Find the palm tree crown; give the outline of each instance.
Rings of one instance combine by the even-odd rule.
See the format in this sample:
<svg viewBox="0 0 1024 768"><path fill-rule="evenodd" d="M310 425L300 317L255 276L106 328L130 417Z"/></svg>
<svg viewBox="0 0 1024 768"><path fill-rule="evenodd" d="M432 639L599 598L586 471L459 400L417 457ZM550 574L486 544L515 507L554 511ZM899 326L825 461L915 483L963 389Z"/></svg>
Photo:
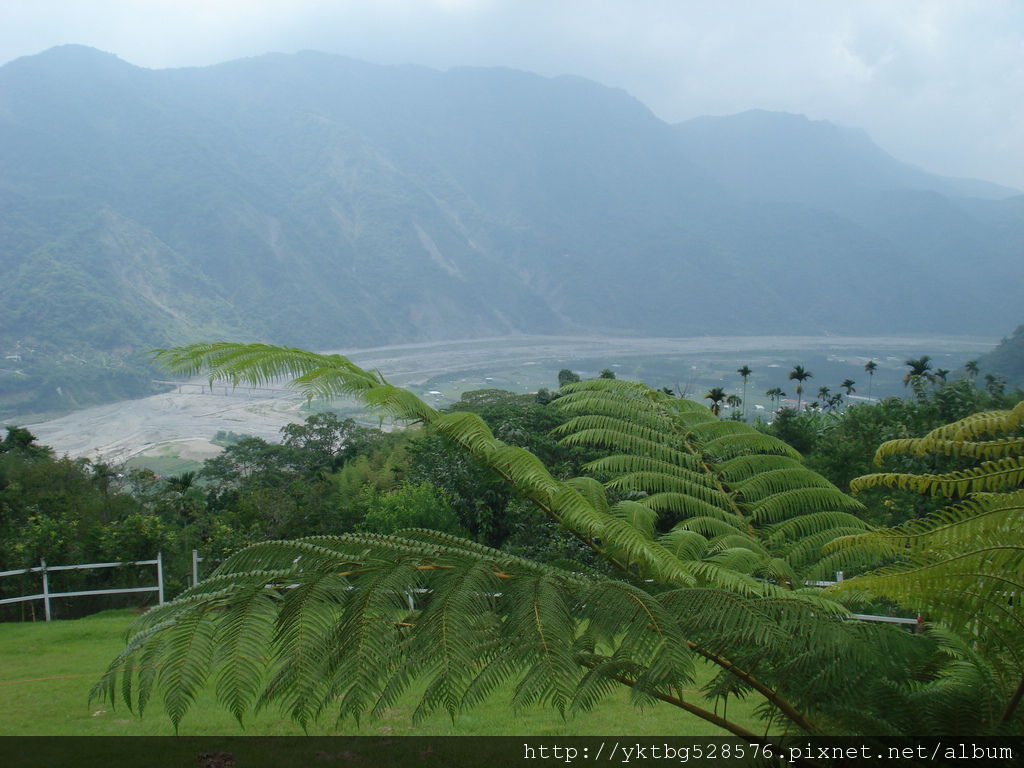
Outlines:
<svg viewBox="0 0 1024 768"><path fill-rule="evenodd" d="M743 383L743 392L742 396L743 406L743 416L745 420L746 400L746 393L747 381L753 370L747 365L745 364L736 370L741 376Z"/></svg>
<svg viewBox="0 0 1024 768"><path fill-rule="evenodd" d="M714 387L705 394L704 398L713 401L710 410L717 416L720 412L722 402L727 399L727 395L722 387Z"/></svg>
<svg viewBox="0 0 1024 768"><path fill-rule="evenodd" d="M800 411L802 399L803 387L803 382L813 377L813 373L805 368L801 365L795 365L793 369L788 375L788 379L798 381L796 391L798 398L797 410Z"/></svg>
<svg viewBox="0 0 1024 768"><path fill-rule="evenodd" d="M869 375L869 384L868 397L870 400L874 374L878 366L874 360L870 360L865 364L864 369Z"/></svg>

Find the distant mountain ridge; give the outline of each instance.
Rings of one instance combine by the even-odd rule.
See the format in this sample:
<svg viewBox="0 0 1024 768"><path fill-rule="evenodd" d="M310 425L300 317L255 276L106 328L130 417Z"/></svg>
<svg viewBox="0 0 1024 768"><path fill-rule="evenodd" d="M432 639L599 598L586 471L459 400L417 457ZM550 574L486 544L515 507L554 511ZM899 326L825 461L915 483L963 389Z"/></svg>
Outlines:
<svg viewBox="0 0 1024 768"><path fill-rule="evenodd" d="M997 200L1021 194L1020 191L987 181L938 176L897 160L878 147L863 130L840 127L824 120L811 120L804 115L758 110L751 110L726 117L699 117L674 126L682 140L682 149L688 159L734 193L753 198L818 202L823 191L834 195L846 187L877 191L912 190L937 193L952 198L977 198Z"/></svg>
<svg viewBox="0 0 1024 768"><path fill-rule="evenodd" d="M63 46L0 68L0 351L30 344L122 354L163 344L226 337L326 348L517 333L591 332L679 336L709 333L933 332L998 334L1015 323L1024 240L1024 197L987 182L945 179L897 162L857 132L791 115L758 112L666 125L629 94L576 77L547 78L506 69L382 67L321 53L274 54L202 68L146 71L88 47Z"/></svg>

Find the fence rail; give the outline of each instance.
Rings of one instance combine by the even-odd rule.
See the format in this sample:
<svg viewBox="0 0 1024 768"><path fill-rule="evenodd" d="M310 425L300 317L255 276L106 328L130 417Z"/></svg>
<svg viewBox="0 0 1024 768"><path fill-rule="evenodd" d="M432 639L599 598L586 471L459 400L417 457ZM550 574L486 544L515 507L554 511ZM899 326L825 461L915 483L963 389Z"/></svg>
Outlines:
<svg viewBox="0 0 1024 768"><path fill-rule="evenodd" d="M156 559L146 560L50 566L41 558L39 566L0 572L0 578L12 576L39 573L42 578L42 593L11 598L0 599L0 605L39 600L43 600L46 622L52 619L51 600L55 598L76 597L97 595L158 592L159 605L165 604L163 562L162 553L158 553ZM51 592L49 588L49 573L60 571L86 570L127 566L149 566L155 566L157 583L153 586L126 588L83 590L67 592Z"/></svg>
<svg viewBox="0 0 1024 768"><path fill-rule="evenodd" d="M5 571L0 571L0 578L35 573L41 573L43 592L0 600L0 605L39 600L44 600L46 621L51 621L51 599L58 598L117 594L158 592L159 605L165 603L163 563L162 553L158 553L155 559L145 560L49 566L43 558L39 566ZM56 592L49 591L49 572L86 570L130 566L144 566L155 565L157 584L152 586ZM912 618L850 613L849 617L856 620L909 625L921 625L921 617ZM199 563L204 560L194 548L191 554L191 584L199 583ZM843 580L843 572L837 572L835 581L805 581L806 586L830 586ZM424 594L430 591L422 588L413 590L406 595L410 610L415 610L414 594Z"/></svg>

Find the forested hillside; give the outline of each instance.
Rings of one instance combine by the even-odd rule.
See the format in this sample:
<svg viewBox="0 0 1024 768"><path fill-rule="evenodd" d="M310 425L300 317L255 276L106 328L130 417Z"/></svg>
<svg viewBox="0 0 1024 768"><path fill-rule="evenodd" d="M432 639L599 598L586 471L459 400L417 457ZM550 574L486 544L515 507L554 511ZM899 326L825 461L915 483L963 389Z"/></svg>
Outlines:
<svg viewBox="0 0 1024 768"><path fill-rule="evenodd" d="M1024 239L1023 196L987 183L937 178L890 158L863 134L794 116L760 112L667 125L625 92L573 77L546 78L506 69L382 67L324 54L269 55L204 68L145 70L93 49L65 46L6 64L0 75L0 349L27 360L34 350L52 363L70 350L95 366L105 354L120 359L157 345L226 336L324 348L526 332L636 333L675 336L709 333L947 332L996 334L1017 323L1013 280Z"/></svg>
<svg viewBox="0 0 1024 768"><path fill-rule="evenodd" d="M1024 325L1019 325L1009 337L1004 337L997 347L977 361L979 369L984 373L999 376L1005 380L1012 386L1024 386Z"/></svg>

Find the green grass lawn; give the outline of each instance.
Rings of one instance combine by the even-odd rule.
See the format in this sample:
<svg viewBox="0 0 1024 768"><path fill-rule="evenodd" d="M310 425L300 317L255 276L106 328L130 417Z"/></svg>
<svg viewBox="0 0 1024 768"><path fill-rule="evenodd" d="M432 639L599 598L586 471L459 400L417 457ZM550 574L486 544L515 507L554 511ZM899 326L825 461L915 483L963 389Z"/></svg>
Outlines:
<svg viewBox="0 0 1024 768"><path fill-rule="evenodd" d="M169 735L174 732L156 697L141 720L120 704L88 702L89 690L122 646L123 632L135 615L128 611L108 611L79 620L0 624L0 735L85 735L130 736ZM398 736L499 735L568 736L725 735L708 723L669 705L659 704L640 709L630 704L627 691L612 696L590 712L563 720L554 709L533 707L516 713L510 708L511 690L505 687L480 707L460 716L453 724L446 714L434 714L414 726L410 718L416 702L411 695L379 720L334 724L332 717L310 728L310 734L331 735ZM246 721L245 730L207 694L202 695L181 724L181 735L302 735L302 730L284 715L270 710ZM728 715L755 732L763 732L764 726L752 716L753 702L731 701ZM691 702L701 698L690 693Z"/></svg>

